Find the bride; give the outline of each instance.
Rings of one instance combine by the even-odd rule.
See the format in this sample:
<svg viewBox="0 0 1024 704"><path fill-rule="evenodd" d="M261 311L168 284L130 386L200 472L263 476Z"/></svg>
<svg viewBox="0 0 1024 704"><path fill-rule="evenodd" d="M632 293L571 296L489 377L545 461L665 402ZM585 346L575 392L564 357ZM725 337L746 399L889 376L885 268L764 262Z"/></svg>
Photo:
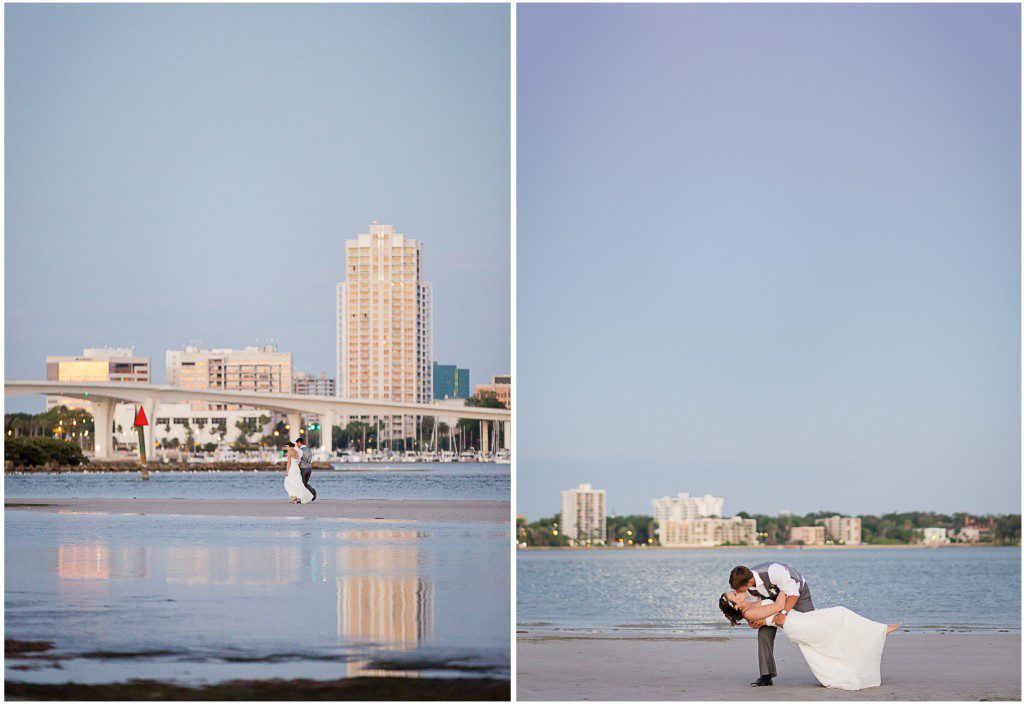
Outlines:
<svg viewBox="0 0 1024 704"><path fill-rule="evenodd" d="M286 476L284 482L284 486L289 496L291 497L289 503L307 503L313 500L313 496L309 489L303 483L299 466L298 452L293 442L286 442Z"/></svg>
<svg viewBox="0 0 1024 704"><path fill-rule="evenodd" d="M900 624L885 624L872 621L859 615L845 607L839 606L803 612L794 611L788 614L782 629L790 640L797 644L816 678L824 687L853 690L879 686L881 682L880 667L882 652L886 636L899 628ZM765 619L765 626L774 626L774 616L784 608L786 594L781 594L776 602L765 599L758 604L746 601L745 596L731 589L720 596L719 606L733 626L745 619L749 621Z"/></svg>

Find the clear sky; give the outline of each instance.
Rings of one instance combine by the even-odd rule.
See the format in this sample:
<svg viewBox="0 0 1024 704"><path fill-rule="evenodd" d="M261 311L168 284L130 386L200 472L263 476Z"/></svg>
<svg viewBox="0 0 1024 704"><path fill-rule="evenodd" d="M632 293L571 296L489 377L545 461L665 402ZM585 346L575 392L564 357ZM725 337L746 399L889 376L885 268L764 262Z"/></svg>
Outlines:
<svg viewBox="0 0 1024 704"><path fill-rule="evenodd" d="M1020 511L1020 9L1007 5L864 5L518 6L518 512L533 519L559 510L559 491L583 481L607 490L608 507L619 513L651 513L650 498L685 491L725 496L725 513L830 510L857 513L916 510Z"/></svg>
<svg viewBox="0 0 1024 704"><path fill-rule="evenodd" d="M509 9L495 5L7 5L6 12L6 378L44 378L46 355L80 354L84 347L134 345L138 353L152 356L155 382L165 383L164 352L199 337L204 346L239 347L274 338L301 371L335 373L335 284L343 275L343 242L378 220L424 242L424 277L434 285L434 342L436 359L470 368L473 384L510 368L509 75ZM9 398L8 410L42 410L42 397Z"/></svg>

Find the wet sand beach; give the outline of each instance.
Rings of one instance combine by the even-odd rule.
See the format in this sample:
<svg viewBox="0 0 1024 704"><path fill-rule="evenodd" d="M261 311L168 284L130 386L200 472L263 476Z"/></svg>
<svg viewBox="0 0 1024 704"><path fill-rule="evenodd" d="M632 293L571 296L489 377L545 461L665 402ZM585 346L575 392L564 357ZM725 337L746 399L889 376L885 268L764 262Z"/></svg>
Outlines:
<svg viewBox="0 0 1024 704"><path fill-rule="evenodd" d="M225 499L35 498L19 498L6 500L5 509L64 513L71 512L94 513L267 518L326 518L330 519L416 521L435 523L483 522L504 523L510 521L510 505L508 501L481 500L430 500L322 499L303 505L290 504L285 500Z"/></svg>
<svg viewBox="0 0 1024 704"><path fill-rule="evenodd" d="M329 681L304 680L234 681L201 687L190 687L150 680L98 685L6 683L5 696L12 701L39 700L94 700L204 701L259 700L271 701L294 700L336 701L341 700L378 700L407 701L414 700L501 701L510 699L510 684L508 680L482 679L462 679L360 677Z"/></svg>
<svg viewBox="0 0 1024 704"><path fill-rule="evenodd" d="M882 659L882 686L853 692L825 689L818 684L796 646L779 634L775 650L779 676L771 688L750 688L749 683L757 677L755 634L720 636L653 635L649 633L583 634L519 631L517 650L517 697L522 700L914 700L1020 701L1021 695L1021 633L929 633L898 631L889 637Z"/></svg>

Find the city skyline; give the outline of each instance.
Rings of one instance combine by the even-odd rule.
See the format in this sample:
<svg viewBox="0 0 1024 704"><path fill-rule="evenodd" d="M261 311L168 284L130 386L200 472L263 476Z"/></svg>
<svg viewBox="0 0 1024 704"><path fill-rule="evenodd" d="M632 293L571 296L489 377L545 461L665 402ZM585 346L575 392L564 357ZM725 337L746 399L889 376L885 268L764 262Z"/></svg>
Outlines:
<svg viewBox="0 0 1024 704"><path fill-rule="evenodd" d="M507 372L510 366L509 90L508 7L491 5L400 8L396 6L50 6L5 7L7 48L7 106L6 378L42 379L45 356L78 354L84 347L130 347L153 361L153 379L165 380L164 353L199 338L204 346L240 348L273 339L281 350L293 353L296 369L316 374L335 370L335 286L344 273L344 242L378 219L428 244L423 276L434 283L435 356L458 361L483 377ZM38 398L8 398L7 410L39 411ZM430 37L446 36L443 52Z"/></svg>
<svg viewBox="0 0 1024 704"><path fill-rule="evenodd" d="M552 516L559 490L585 481L607 489L608 508L621 514L648 512L650 498L685 490L728 497L728 513L829 510L850 514L919 510L1020 513L1020 8L1015 5L527 5L517 12L517 497L519 514Z"/></svg>

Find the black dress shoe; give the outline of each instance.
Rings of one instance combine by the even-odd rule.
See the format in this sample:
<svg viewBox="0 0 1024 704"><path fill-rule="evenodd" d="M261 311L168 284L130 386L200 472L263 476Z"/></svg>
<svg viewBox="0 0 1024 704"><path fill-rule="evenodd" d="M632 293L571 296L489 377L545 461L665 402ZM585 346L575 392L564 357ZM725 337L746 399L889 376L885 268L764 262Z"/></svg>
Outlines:
<svg viewBox="0 0 1024 704"><path fill-rule="evenodd" d="M769 686L773 686L772 677L770 676L764 675L759 677L756 681L752 682L750 686L755 687Z"/></svg>

